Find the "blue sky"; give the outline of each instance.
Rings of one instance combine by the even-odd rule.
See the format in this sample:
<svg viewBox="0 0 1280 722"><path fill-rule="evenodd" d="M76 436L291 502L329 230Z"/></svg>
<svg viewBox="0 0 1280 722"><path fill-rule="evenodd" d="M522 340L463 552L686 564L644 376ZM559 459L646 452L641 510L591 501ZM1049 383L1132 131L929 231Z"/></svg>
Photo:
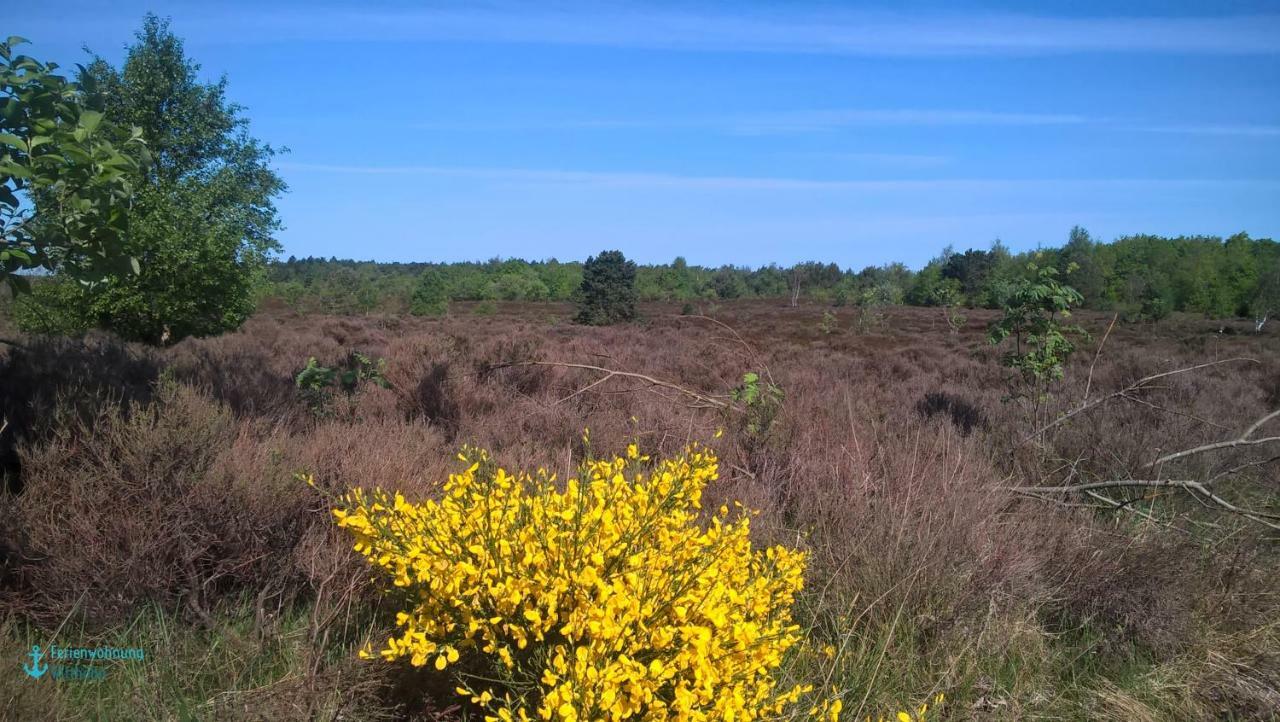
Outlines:
<svg viewBox="0 0 1280 722"><path fill-rule="evenodd" d="M462 260L506 257L580 259L607 247L646 263L684 256L692 263L757 265L819 259L854 268L898 260L919 267L945 245L985 248L997 237L1016 250L1061 243L1074 223L1105 239L1132 233L1280 236L1280 3L1237 2L749 3L494 2L337 4L272 2L150 3L120 0L108 3L30 2L7 8L3 32L30 38L29 53L68 65L84 58L81 45L116 60L148 9L167 16L209 78L227 73L232 98L247 107L254 135L291 151L277 161L291 191L280 200L285 254L404 260Z"/></svg>

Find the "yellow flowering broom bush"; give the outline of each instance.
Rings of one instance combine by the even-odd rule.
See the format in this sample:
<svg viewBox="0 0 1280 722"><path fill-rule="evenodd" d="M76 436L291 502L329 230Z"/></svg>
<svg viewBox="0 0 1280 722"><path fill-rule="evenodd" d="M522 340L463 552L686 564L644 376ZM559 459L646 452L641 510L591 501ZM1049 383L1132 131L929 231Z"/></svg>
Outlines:
<svg viewBox="0 0 1280 722"><path fill-rule="evenodd" d="M777 675L784 656L803 636L789 610L804 581L805 554L782 547L752 548L748 514L731 518L727 507L700 523L701 495L706 484L717 478L717 459L711 451L693 445L678 457L653 462L631 445L625 457L586 462L579 475L561 485L547 471L513 475L495 465L484 451L466 449L459 456L464 470L449 477L440 499L414 505L398 494L353 489L334 512L339 525L356 535L356 549L389 578L389 589L403 595L405 608L396 615L398 630L380 651L381 658L453 672L459 694L485 710L486 720L751 720L776 718L812 689L806 685L782 689Z"/></svg>

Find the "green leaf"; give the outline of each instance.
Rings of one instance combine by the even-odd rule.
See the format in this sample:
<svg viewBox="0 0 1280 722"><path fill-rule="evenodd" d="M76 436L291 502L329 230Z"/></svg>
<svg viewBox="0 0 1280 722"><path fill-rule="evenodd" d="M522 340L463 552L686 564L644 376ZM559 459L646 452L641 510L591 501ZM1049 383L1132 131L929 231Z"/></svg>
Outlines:
<svg viewBox="0 0 1280 722"><path fill-rule="evenodd" d="M79 120L78 127L89 133L93 133L98 127L103 119L104 114L100 112L91 110L86 110L81 113Z"/></svg>
<svg viewBox="0 0 1280 722"><path fill-rule="evenodd" d="M26 276L15 274L8 274L6 279L10 286L14 295L22 293L30 294L31 290L30 283Z"/></svg>
<svg viewBox="0 0 1280 722"><path fill-rule="evenodd" d="M31 171L26 167L11 161L0 161L0 176L7 176L11 178L17 178L28 179L32 177Z"/></svg>
<svg viewBox="0 0 1280 722"><path fill-rule="evenodd" d="M25 152L28 149L25 140L16 135L9 133L0 133L0 144L13 147Z"/></svg>

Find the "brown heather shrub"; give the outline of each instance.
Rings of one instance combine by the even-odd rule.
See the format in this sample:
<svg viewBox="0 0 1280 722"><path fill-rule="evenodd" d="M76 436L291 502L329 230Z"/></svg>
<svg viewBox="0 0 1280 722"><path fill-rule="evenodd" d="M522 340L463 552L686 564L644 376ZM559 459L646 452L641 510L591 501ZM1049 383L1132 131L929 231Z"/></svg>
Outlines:
<svg viewBox="0 0 1280 722"><path fill-rule="evenodd" d="M57 428L94 418L106 403L148 400L160 366L154 352L134 345L126 345L106 336L94 334L80 340L38 338L29 340L25 348L3 347L0 369L0 409L7 425L0 437L0 462L4 479L0 489L20 490L22 476L18 448L23 442L47 439Z"/></svg>
<svg viewBox="0 0 1280 722"><path fill-rule="evenodd" d="M678 304L645 304L639 324L599 328L547 323L572 314L564 304L500 304L496 315L476 316L463 304L445 318L260 315L236 333L153 351L95 336L84 342L39 340L34 355L7 352L0 394L15 430L0 439L11 451L27 488L0 501L0 600L11 613L54 627L73 610L90 625L111 625L153 602L206 626L223 607L249 602L265 635L292 608L311 604L313 617L345 620L307 637L359 639L370 622L348 619L351 608L377 608L355 556L333 531L322 498L293 477L304 470L331 493L356 485L393 487L416 499L434 494L463 442L488 448L507 467L569 469L590 448L609 453L638 438L647 452L667 455L694 439L710 443L721 454L721 480L706 491L708 508L735 499L762 512L753 528L763 541L802 545L813 553L803 613L817 638L842 645L841 678L856 687L844 709L854 719L944 690L954 702L948 719L1111 716L1263 719L1280 686L1275 648L1280 602L1276 548L1261 528L1173 497L1133 505L1175 523L1165 526L1126 512L1103 514L1015 497L1008 486L1123 477L1165 452L1227 437L1278 403L1280 364L1277 334L1222 336L1212 324L1180 315L1153 327L1117 326L1092 373L1090 397L1112 392L1149 373L1238 355L1261 360L1170 378L1140 404L1114 401L1055 429L1039 443L1018 444L1029 431L1025 403L1006 401L1012 382L984 337L992 313L976 309L956 336L935 309L891 308L872 333L823 335L812 322L813 308L750 300L723 304L716 318L734 327L756 354L715 324L679 314ZM649 374L706 394L726 394L749 371L768 371L785 392L785 405L766 434L752 435L732 415L688 408L681 399L633 380L615 379L581 394L600 374L558 367L509 365L529 360L565 361ZM354 350L385 360L389 390L366 384L326 419L309 413L292 381L309 356L335 365ZM370 682L388 704L429 719L422 673ZM1096 346L1084 344L1050 403L1064 411L1081 400ZM1277 469L1261 467L1229 488L1274 511ZM1252 449L1169 468L1190 475L1255 458ZM342 684L343 668L320 666L307 684ZM1079 319L1099 340L1111 317L1083 313ZM985 419L973 424L960 399Z"/></svg>
<svg viewBox="0 0 1280 722"><path fill-rule="evenodd" d="M252 431L237 424L227 408L184 386L164 385L149 406L106 405L91 422L79 421L55 433L52 440L23 454L25 489L5 502L17 520L20 587L6 600L33 618L48 621L60 620L75 611L100 624L125 620L147 601L172 609L181 601L187 612L204 620L219 597L270 583L290 586L291 578L277 562L295 544L313 501L285 486L288 473L239 478L231 459L245 451L240 435Z"/></svg>

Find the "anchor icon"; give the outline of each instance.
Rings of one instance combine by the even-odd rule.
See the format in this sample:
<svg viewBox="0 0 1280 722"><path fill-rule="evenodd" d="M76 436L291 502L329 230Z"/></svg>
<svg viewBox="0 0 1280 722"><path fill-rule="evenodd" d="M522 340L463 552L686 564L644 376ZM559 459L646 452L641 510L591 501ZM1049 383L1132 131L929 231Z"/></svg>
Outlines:
<svg viewBox="0 0 1280 722"><path fill-rule="evenodd" d="M30 664L24 664L22 668L32 678L39 679L48 671L48 664L41 664L41 660L45 656L39 645L33 645L32 649L29 655L31 659Z"/></svg>

